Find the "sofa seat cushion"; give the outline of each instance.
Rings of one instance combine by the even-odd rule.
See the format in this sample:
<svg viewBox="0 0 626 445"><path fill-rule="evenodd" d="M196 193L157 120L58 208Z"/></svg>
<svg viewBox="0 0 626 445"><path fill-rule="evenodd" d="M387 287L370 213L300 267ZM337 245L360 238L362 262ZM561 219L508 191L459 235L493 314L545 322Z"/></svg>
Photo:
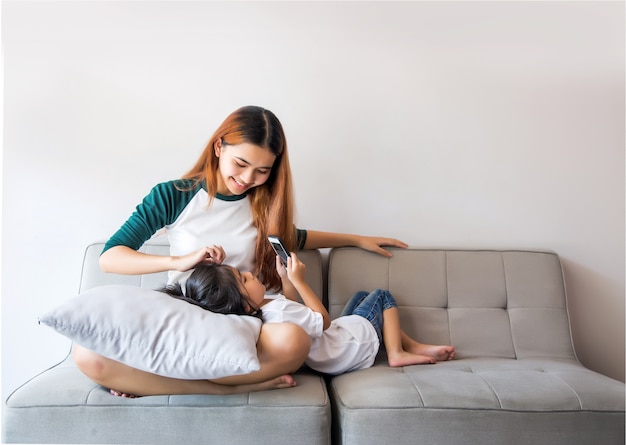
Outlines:
<svg viewBox="0 0 626 445"><path fill-rule="evenodd" d="M201 443L210 444L239 443L256 436L262 443L283 444L327 444L330 436L330 403L324 380L320 376L303 371L294 374L298 386L292 388L224 396L198 395L171 395L142 397L133 399L112 396L105 387L94 383L80 372L69 356L65 361L35 377L10 396L3 410L3 439L7 442L34 443L54 443L118 443L151 444ZM289 419L289 425L284 425L284 419Z"/></svg>
<svg viewBox="0 0 626 445"><path fill-rule="evenodd" d="M429 365L413 366L401 368L390 368L384 363L379 363L372 368L336 377L332 381L333 392L344 407L355 409L419 408L444 409L483 409L521 411L624 411L624 399L619 382L584 368L575 361L553 360L462 359Z"/></svg>
<svg viewBox="0 0 626 445"><path fill-rule="evenodd" d="M474 443L544 444L565 443L577 444L624 443L624 399L623 384L587 369L574 360L514 359L463 359L429 365L391 368L384 363L378 363L371 368L334 377L329 385L334 415L333 424L334 444L375 444L394 436L394 444L418 444L417 437L425 443L467 444Z"/></svg>

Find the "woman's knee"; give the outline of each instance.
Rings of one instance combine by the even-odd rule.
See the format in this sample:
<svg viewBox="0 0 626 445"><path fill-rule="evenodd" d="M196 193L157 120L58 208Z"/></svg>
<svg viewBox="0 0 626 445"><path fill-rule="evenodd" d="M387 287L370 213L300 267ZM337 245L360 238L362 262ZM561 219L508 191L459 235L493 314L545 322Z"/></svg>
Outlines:
<svg viewBox="0 0 626 445"><path fill-rule="evenodd" d="M303 360L307 357L311 346L311 340L309 335L300 327L294 324L287 324L284 327L283 338L283 345L286 353L299 357Z"/></svg>
<svg viewBox="0 0 626 445"><path fill-rule="evenodd" d="M279 323L275 324L264 324L259 341L263 342L263 349L274 357L278 357L287 362L293 362L296 367L302 364L308 355L310 349L311 341L307 333L300 327L291 323Z"/></svg>
<svg viewBox="0 0 626 445"><path fill-rule="evenodd" d="M105 377L106 371L106 359L98 354L90 350L78 345L74 345L72 349L72 356L75 363L82 372L96 382L100 381Z"/></svg>

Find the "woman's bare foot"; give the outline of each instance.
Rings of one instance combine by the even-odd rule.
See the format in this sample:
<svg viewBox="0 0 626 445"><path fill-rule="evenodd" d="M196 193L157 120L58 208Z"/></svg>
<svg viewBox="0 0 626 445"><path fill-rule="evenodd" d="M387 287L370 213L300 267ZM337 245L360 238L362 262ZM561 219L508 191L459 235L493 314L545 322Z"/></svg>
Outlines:
<svg viewBox="0 0 626 445"><path fill-rule="evenodd" d="M137 398L141 396L138 396L131 394L124 393L113 389L110 389L109 391L112 395L124 398Z"/></svg>
<svg viewBox="0 0 626 445"><path fill-rule="evenodd" d="M435 364L436 360L432 357L418 354L414 354L410 352L404 351L399 351L399 352L391 354L388 353L388 363L390 367L398 367L414 365L423 364Z"/></svg>
<svg viewBox="0 0 626 445"><path fill-rule="evenodd" d="M237 391L242 393L260 391L267 390L282 389L286 388L295 387L297 384L293 376L289 375L283 375L267 381L254 384L242 385L238 385L235 387Z"/></svg>

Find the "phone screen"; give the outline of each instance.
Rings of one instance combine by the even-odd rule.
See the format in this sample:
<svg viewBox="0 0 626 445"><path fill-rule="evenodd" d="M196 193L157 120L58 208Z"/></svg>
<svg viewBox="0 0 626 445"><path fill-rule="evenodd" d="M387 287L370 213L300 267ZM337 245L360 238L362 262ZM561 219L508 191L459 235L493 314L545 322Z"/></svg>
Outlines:
<svg viewBox="0 0 626 445"><path fill-rule="evenodd" d="M287 259L290 255L288 251L287 251L279 237L275 236L268 236L268 239L277 255L279 256L282 263L285 267L287 264Z"/></svg>

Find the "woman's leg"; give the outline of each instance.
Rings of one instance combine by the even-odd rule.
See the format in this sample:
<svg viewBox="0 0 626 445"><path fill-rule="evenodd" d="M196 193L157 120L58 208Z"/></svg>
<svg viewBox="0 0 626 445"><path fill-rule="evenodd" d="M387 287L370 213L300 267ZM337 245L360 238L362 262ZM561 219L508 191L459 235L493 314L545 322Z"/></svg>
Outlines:
<svg viewBox="0 0 626 445"><path fill-rule="evenodd" d="M291 323L270 323L263 324L257 344L257 353L261 366L260 370L247 374L211 380L213 382L228 385L235 385L259 383L285 374L289 374L298 370L307 358L311 346L310 336L300 327Z"/></svg>
<svg viewBox="0 0 626 445"><path fill-rule="evenodd" d="M298 369L304 361L310 348L310 337L297 325L286 324L263 325L257 346L261 369L252 374L230 377L216 381L176 379L157 375L135 369L124 364L104 357L76 344L73 349L73 358L80 370L95 382L120 393L131 394L139 396L150 395L187 394L231 394L295 386L295 382L291 376L286 375Z"/></svg>

